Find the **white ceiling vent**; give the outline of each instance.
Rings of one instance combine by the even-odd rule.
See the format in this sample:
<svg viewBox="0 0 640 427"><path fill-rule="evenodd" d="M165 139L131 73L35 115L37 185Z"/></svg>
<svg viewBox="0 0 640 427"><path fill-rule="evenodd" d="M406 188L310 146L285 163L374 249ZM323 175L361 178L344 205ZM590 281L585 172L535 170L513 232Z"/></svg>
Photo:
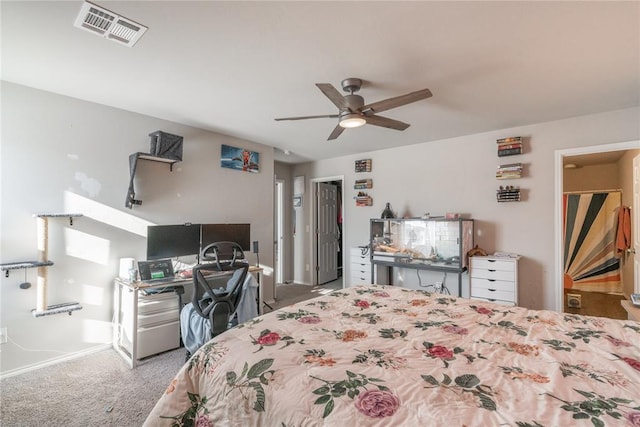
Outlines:
<svg viewBox="0 0 640 427"><path fill-rule="evenodd" d="M131 20L120 16L104 8L88 2L84 2L79 14L76 19L74 25L79 28L84 29L98 35L128 46L133 46L148 28Z"/></svg>

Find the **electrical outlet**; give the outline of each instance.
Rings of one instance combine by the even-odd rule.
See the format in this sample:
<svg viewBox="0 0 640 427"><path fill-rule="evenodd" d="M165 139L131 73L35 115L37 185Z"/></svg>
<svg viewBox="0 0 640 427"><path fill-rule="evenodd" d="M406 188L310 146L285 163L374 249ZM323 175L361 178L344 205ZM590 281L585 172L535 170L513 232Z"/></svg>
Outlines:
<svg viewBox="0 0 640 427"><path fill-rule="evenodd" d="M4 328L0 328L0 344L7 343L7 329L5 326Z"/></svg>
<svg viewBox="0 0 640 427"><path fill-rule="evenodd" d="M579 294L567 294L567 306L571 308L581 308L581 295Z"/></svg>

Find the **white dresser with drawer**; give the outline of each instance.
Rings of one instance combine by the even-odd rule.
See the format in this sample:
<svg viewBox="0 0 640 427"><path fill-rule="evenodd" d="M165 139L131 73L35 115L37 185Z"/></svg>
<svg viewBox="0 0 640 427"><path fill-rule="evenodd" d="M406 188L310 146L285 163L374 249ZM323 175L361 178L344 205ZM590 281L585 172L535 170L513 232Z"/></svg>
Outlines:
<svg viewBox="0 0 640 427"><path fill-rule="evenodd" d="M180 299L178 294L173 291L173 286L179 286L182 282L177 281L167 284L144 288L124 281L118 278L115 282L114 321L114 330L113 347L122 355L133 369L137 364L138 360L152 355L180 347ZM152 290L160 291L168 289L168 292L151 293Z"/></svg>
<svg viewBox="0 0 640 427"><path fill-rule="evenodd" d="M372 267L370 261L369 246L358 246L350 248L350 282L345 284L345 286L353 286L363 284L372 284L372 274L371 276Z"/></svg>
<svg viewBox="0 0 640 427"><path fill-rule="evenodd" d="M520 257L475 256L470 258L470 297L473 299L484 300L505 305L518 305L518 264Z"/></svg>

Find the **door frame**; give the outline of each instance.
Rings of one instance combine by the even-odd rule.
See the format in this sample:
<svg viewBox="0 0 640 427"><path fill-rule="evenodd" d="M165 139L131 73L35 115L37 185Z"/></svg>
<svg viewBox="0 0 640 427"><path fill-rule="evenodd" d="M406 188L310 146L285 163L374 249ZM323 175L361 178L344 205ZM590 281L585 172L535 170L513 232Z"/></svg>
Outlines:
<svg viewBox="0 0 640 427"><path fill-rule="evenodd" d="M562 202L564 173L563 162L564 157L571 156L617 151L636 150L640 144L640 140L598 145L559 150L555 150L555 162L554 203L555 253L555 281L554 285L555 295L555 311L559 312L563 312L564 303L563 284L564 269L563 254L563 238L562 234L563 224L563 206ZM634 285L637 288L639 286L636 282ZM633 223L632 226L640 226Z"/></svg>
<svg viewBox="0 0 640 427"><path fill-rule="evenodd" d="M275 200L274 223L274 256L275 260L274 283L277 285L285 282L284 273L285 268L284 263L285 246L284 237L284 204L285 182L283 179L277 179L276 177L274 185Z"/></svg>
<svg viewBox="0 0 640 427"><path fill-rule="evenodd" d="M309 198L311 203L310 215L311 217L309 223L311 226L310 252L312 260L311 265L311 281L312 285L318 285L317 268L317 236L316 232L317 228L317 210L318 210L316 194L318 183L322 182L341 181L341 188L340 207L344 225L345 219L344 199L345 195L344 184L344 175L337 175L339 176L334 176L319 178L314 178L310 179L312 194ZM343 271L344 276L345 254L345 246L344 227L340 235L341 244L341 251Z"/></svg>

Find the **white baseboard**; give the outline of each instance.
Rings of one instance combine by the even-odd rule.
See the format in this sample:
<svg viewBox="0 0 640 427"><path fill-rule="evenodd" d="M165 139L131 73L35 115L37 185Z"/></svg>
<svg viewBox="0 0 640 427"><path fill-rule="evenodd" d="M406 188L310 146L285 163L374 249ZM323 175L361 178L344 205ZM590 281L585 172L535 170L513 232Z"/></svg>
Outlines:
<svg viewBox="0 0 640 427"><path fill-rule="evenodd" d="M94 353L108 349L113 347L110 342L78 352L72 353L43 362L12 370L0 374L0 380L3 379L33 371L67 361L72 360Z"/></svg>

